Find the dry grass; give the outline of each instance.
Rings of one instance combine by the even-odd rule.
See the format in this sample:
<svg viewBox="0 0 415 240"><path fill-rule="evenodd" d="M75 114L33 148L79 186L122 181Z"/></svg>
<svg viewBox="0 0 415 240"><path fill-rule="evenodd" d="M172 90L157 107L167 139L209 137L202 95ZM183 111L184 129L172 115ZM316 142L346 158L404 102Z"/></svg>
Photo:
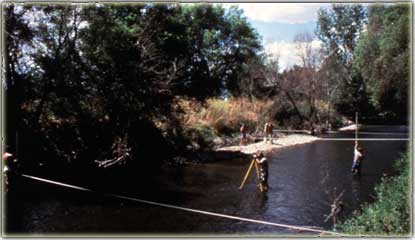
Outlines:
<svg viewBox="0 0 415 240"><path fill-rule="evenodd" d="M249 131L254 131L258 125L262 125L266 121L270 120L270 118L267 114L272 104L272 101L252 101L242 98L235 98L227 100L214 99L208 100L204 106L198 105L188 101L182 101L181 104L186 113L183 118L183 124L188 127L199 125L203 125L212 126L217 134L225 134L238 131L239 127L243 123L248 127Z"/></svg>

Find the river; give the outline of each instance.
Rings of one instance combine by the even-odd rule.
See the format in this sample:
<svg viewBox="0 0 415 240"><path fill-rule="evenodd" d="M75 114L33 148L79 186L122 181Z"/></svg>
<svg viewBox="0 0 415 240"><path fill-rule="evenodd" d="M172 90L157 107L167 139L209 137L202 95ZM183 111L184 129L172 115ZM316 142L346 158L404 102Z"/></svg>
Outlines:
<svg viewBox="0 0 415 240"><path fill-rule="evenodd" d="M216 213L282 224L312 227L329 230L332 226L331 221L324 222L325 215L330 213L330 205L336 196L344 191L342 200L345 206L343 217L348 216L363 203L373 201L374 186L379 183L382 176L393 175L393 162L408 149L409 141L360 141L365 154L362 177L350 175L353 153L353 141L333 141L326 138L346 139L354 137L354 132L329 134L312 143L290 147L279 151L269 156L269 177L270 191L266 194L260 194L253 171L242 191L238 188L249 165L249 160L235 160L197 165L190 164L168 169L165 173L158 178L157 184L149 185L137 185L133 182L126 188L104 188L97 192L86 192L26 179L20 181L26 191L20 192L18 198L14 199L9 211L6 228L9 233L34 234L48 234L48 236L65 236L74 234L79 236L98 235L108 236L153 235L172 235L205 234L217 236L223 235L264 236L281 236L285 234L306 234L296 230L196 213L104 196L102 192L109 192L131 197ZM407 129L400 127L369 127L360 131L359 138L408 138Z"/></svg>

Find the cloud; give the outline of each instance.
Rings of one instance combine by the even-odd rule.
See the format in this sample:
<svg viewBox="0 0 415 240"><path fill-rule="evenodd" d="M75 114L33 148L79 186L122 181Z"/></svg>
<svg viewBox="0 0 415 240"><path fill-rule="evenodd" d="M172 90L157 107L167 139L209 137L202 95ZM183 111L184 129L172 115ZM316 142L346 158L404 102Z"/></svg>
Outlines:
<svg viewBox="0 0 415 240"><path fill-rule="evenodd" d="M317 12L320 8L329 6L329 3L239 3L238 6L243 9L245 14L249 19L254 20L265 22L271 22L294 23L303 23L317 20Z"/></svg>
<svg viewBox="0 0 415 240"><path fill-rule="evenodd" d="M301 61L298 55L299 55L299 51L300 50L296 49L296 44L292 42L280 41L274 41L276 42L272 42L265 44L264 49L267 54L270 54L271 59L272 58L276 58L274 57L279 56L279 61L280 71L291 68L294 64L300 65ZM318 40L314 40L312 43L312 49L316 51L320 49L322 43Z"/></svg>

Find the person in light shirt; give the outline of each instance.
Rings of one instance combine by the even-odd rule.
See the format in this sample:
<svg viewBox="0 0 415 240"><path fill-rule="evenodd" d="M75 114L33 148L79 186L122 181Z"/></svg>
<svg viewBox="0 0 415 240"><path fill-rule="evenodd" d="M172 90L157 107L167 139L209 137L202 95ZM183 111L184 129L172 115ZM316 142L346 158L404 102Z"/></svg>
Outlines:
<svg viewBox="0 0 415 240"><path fill-rule="evenodd" d="M264 142L266 143L267 142L268 130L268 122L266 122L264 126Z"/></svg>
<svg viewBox="0 0 415 240"><path fill-rule="evenodd" d="M360 175L361 173L362 162L363 158L362 149L359 144L358 141L355 141L354 154L354 156L352 168L352 173Z"/></svg>
<svg viewBox="0 0 415 240"><path fill-rule="evenodd" d="M4 181L6 186L9 184L10 180L10 176L9 176L11 171L10 164L11 166L11 161L13 156L14 155L10 153L6 151L7 152L4 152L2 157L4 162L3 164L4 168L3 166Z"/></svg>

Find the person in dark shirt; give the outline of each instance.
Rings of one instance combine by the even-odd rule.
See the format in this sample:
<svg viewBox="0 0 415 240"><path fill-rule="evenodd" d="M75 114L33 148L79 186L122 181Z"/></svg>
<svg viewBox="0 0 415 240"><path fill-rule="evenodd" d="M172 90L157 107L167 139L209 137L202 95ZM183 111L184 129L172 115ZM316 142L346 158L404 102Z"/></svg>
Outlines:
<svg viewBox="0 0 415 240"><path fill-rule="evenodd" d="M260 183L263 187L264 192L265 191L268 191L269 187L268 182L268 163L267 159L262 152L260 152L255 156L255 160L256 162L259 166L259 177Z"/></svg>
<svg viewBox="0 0 415 240"><path fill-rule="evenodd" d="M247 140L247 138L246 134L247 130L245 126L246 125L242 123L240 130L240 144L241 146L246 144Z"/></svg>

